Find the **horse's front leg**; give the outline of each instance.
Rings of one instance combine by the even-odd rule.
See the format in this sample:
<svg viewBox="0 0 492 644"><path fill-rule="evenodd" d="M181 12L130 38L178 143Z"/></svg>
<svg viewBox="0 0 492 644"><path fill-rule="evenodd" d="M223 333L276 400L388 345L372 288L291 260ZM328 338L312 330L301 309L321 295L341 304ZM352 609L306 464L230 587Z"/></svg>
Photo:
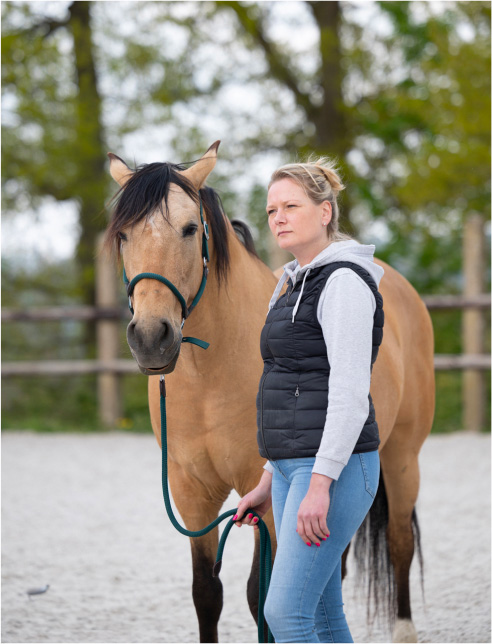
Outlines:
<svg viewBox="0 0 492 644"><path fill-rule="evenodd" d="M193 576L192 593L199 626L200 642L218 642L218 623L223 604L222 584L219 578L213 576L213 570L218 544L218 528L214 529L202 537L190 538L192 557ZM212 488L217 496L211 499L210 490L206 490L202 483L189 476L178 466L170 461L170 477L171 491L178 510L188 530L197 531L207 526L217 517L229 491L225 485L220 481Z"/></svg>
<svg viewBox="0 0 492 644"><path fill-rule="evenodd" d="M223 593L222 584L219 578L212 575L218 543L218 531L216 527L214 530L202 537L190 539L192 555L193 577L192 593L199 626L200 642L218 642L218 624L223 604ZM210 523L208 519L206 524Z"/></svg>

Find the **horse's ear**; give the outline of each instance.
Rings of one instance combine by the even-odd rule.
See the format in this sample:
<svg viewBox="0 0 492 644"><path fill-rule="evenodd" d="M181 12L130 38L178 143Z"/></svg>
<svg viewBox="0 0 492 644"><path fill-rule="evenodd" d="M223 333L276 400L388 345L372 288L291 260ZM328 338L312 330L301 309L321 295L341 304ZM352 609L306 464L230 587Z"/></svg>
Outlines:
<svg viewBox="0 0 492 644"><path fill-rule="evenodd" d="M220 140L212 144L203 156L191 167L181 172L182 175L186 177L197 190L201 188L209 175L215 166L217 158L217 150L220 144Z"/></svg>
<svg viewBox="0 0 492 644"><path fill-rule="evenodd" d="M110 173L113 179L122 187L123 187L134 173L126 164L123 160L113 153L109 152L108 156L110 160Z"/></svg>

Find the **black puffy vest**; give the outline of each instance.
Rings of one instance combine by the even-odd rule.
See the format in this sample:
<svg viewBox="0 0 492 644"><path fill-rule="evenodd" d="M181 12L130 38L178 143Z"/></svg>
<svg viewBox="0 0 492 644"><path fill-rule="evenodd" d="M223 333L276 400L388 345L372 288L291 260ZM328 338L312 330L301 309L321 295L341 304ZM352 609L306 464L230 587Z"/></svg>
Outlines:
<svg viewBox="0 0 492 644"><path fill-rule="evenodd" d="M364 280L375 296L376 308L374 315L371 369L376 359L383 334L384 315L382 298L373 279L365 269L354 263L346 261L337 261L311 270L306 278L302 298L293 323L292 314L300 292L302 280L298 279L292 290L292 280L288 279L288 291L280 297L269 312L261 334L260 345L264 366L257 397L257 438L261 456L270 460L315 456L319 448L326 419L330 367L322 331L317 315L318 300L329 277L335 270L345 267L352 269ZM369 415L363 426L353 453L375 451L379 444L379 435L372 398L369 393Z"/></svg>

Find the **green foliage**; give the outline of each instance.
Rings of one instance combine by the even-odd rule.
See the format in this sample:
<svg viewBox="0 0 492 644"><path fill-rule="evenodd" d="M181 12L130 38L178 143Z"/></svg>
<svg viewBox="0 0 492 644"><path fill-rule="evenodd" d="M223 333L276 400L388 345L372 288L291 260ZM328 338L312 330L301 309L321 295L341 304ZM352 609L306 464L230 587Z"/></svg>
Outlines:
<svg viewBox="0 0 492 644"><path fill-rule="evenodd" d="M88 305L94 301L94 248L97 235L105 226L104 219L101 215L108 192L109 178L104 172L105 163L100 101L92 47L92 29L89 11L90 2L76 2L66 6L61 18L50 14L55 8L43 3L33 6L27 3L3 2L2 7L2 100L5 107L2 128L2 163L3 212L8 218L30 209L35 211L47 197L54 197L58 202L75 201L79 207L80 231L77 252L79 274L77 280L81 297ZM40 6L46 13L37 13Z"/></svg>
<svg viewBox="0 0 492 644"><path fill-rule="evenodd" d="M270 231L266 214L265 208L267 193L265 186L255 185L250 192L248 204L248 220L252 226L253 230L255 245L258 254L263 261L268 265L269 253L269 241Z"/></svg>
<svg viewBox="0 0 492 644"><path fill-rule="evenodd" d="M436 409L432 433L449 433L463 429L462 418L462 378L461 373L454 371L438 371L436 374ZM482 431L486 433L490 432L491 420L491 412L490 397L487 395L485 414L485 419ZM485 392L490 392L491 388L491 384L490 371L484 373L484 386Z"/></svg>
<svg viewBox="0 0 492 644"><path fill-rule="evenodd" d="M377 61L362 38L357 59L362 74L369 79L380 70L380 58L387 61L380 84L354 100L352 112L356 146L363 159L363 181L355 181L356 198L364 202L372 216L383 218L390 237L379 253L390 264L404 267L403 272L421 292L454 292L460 286L461 262L461 239L464 221L469 213L478 212L490 220L490 3L482 2L449 3L443 14L434 14L430 3L419 3L383 2L379 6L393 24L393 33L379 41L385 52L379 51ZM354 29L353 38L360 32Z"/></svg>
<svg viewBox="0 0 492 644"><path fill-rule="evenodd" d="M2 158L4 170L2 177L4 213L38 206L40 198L49 193L59 200L71 199L76 193L76 164L73 152L76 115L76 87L71 76L72 59L62 52L64 39L60 31L49 38L28 30L24 31L9 29L9 22L18 11L18 7L5 1L2 5L2 20L4 27L2 39L2 89L3 103Z"/></svg>

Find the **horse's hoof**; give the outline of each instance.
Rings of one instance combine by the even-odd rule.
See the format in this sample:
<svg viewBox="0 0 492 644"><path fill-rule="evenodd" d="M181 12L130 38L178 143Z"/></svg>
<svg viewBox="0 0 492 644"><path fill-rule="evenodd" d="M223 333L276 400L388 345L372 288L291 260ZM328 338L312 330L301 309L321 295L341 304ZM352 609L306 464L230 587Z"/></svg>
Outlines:
<svg viewBox="0 0 492 644"><path fill-rule="evenodd" d="M418 637L417 632L411 619L398 619L395 626L393 633L393 639L392 637L394 643L414 643L418 642Z"/></svg>

